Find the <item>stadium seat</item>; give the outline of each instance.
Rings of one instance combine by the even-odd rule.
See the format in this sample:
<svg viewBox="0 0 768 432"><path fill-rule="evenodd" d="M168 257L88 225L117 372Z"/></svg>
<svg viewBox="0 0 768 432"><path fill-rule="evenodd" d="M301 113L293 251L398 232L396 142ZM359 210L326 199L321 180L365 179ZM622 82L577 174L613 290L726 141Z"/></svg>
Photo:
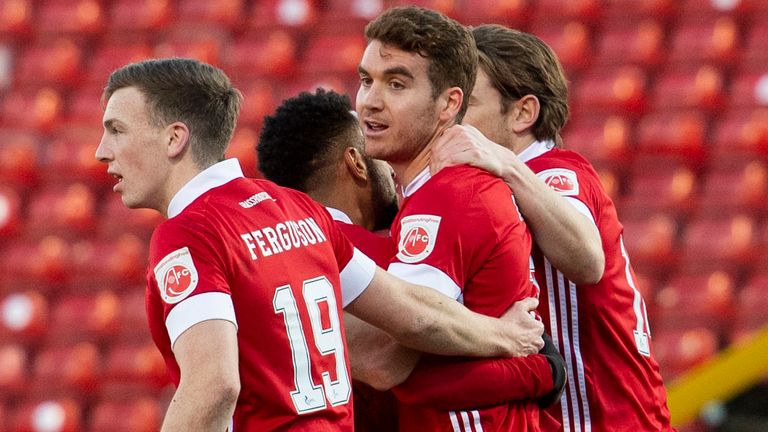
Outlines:
<svg viewBox="0 0 768 432"><path fill-rule="evenodd" d="M768 61L768 20L763 19L761 20L755 20L745 39L744 50L741 66L747 70L756 70L765 72L765 67ZM762 16L768 19L768 11Z"/></svg>
<svg viewBox="0 0 768 432"><path fill-rule="evenodd" d="M135 397L122 397L117 400L105 398L96 403L91 414L87 430L89 432L153 432L160 429L163 416L163 410L156 398L149 396L139 396Z"/></svg>
<svg viewBox="0 0 768 432"><path fill-rule="evenodd" d="M665 21L669 20L676 15L679 3L675 0L606 0L604 7L604 22L621 22L627 24L628 22L635 23L642 19L653 18Z"/></svg>
<svg viewBox="0 0 768 432"><path fill-rule="evenodd" d="M240 88L243 95L243 102L239 119L238 120L238 128L245 126L253 128L258 128L262 125L264 116L271 115L281 100L287 95L283 89L273 81L265 79L257 79L245 83Z"/></svg>
<svg viewBox="0 0 768 432"><path fill-rule="evenodd" d="M72 264L72 284L93 285L100 287L106 287L113 286L118 289L122 289L126 284L144 281L148 256L146 245L146 239L130 232L120 231L107 238L83 238L73 245Z"/></svg>
<svg viewBox="0 0 768 432"><path fill-rule="evenodd" d="M563 132L564 147L578 152L584 156L591 162L603 166L607 165L621 167L628 166L631 148L632 132L632 127L629 120L619 115L603 116L596 115L577 121L572 121L567 124Z"/></svg>
<svg viewBox="0 0 768 432"><path fill-rule="evenodd" d="M48 303L46 299L41 293L31 290L23 292L13 292L0 298L0 341L6 343L11 342L39 343L39 338L47 331L48 313Z"/></svg>
<svg viewBox="0 0 768 432"><path fill-rule="evenodd" d="M683 158L696 167L701 164L706 156L706 145L708 120L702 111L693 109L687 110L661 113L652 112L642 117L638 125L637 134L637 147L639 151L648 154L677 156Z"/></svg>
<svg viewBox="0 0 768 432"><path fill-rule="evenodd" d="M768 323L768 297L766 293L768 289L768 273L764 270L758 272L748 279L738 294L737 300L736 300L739 313L734 316L733 328L731 334L731 341L738 342L746 339Z"/></svg>
<svg viewBox="0 0 768 432"><path fill-rule="evenodd" d="M83 72L82 65L84 54L80 45L74 40L63 36L50 41L43 42L25 47L20 53L15 69L15 82L20 86L38 88L44 85L67 88L76 85L81 78Z"/></svg>
<svg viewBox="0 0 768 432"><path fill-rule="evenodd" d="M128 209L123 203L119 195L115 193L109 192L104 197L101 212L101 216L96 234L101 239L117 238L124 233L131 233L148 242L151 235L155 227L164 219L157 211L148 209Z"/></svg>
<svg viewBox="0 0 768 432"><path fill-rule="evenodd" d="M35 0L6 0L0 10L0 34L6 35L17 38L25 37L30 35L35 27L33 18Z"/></svg>
<svg viewBox="0 0 768 432"><path fill-rule="evenodd" d="M677 159L670 159L662 157L650 158L637 158L633 163L628 193L621 198L618 204L620 218L637 218L660 212L672 215L676 218L683 219L692 211L696 203L696 194L698 187L698 178L695 172L683 162Z"/></svg>
<svg viewBox="0 0 768 432"><path fill-rule="evenodd" d="M176 15L173 9L173 3L163 0L115 0L110 11L110 19L109 23L111 36L115 37L122 32L126 38L132 38L137 35L142 34L150 34L162 30L172 23Z"/></svg>
<svg viewBox="0 0 768 432"><path fill-rule="evenodd" d="M72 96L77 101L86 95L90 96L98 88L98 97L92 100L86 108L90 108L101 112L99 104L100 96L110 74L118 68L130 63L147 59L153 57L152 47L148 42L136 41L113 42L106 40L99 44L86 64L85 80L94 86L83 89L83 85Z"/></svg>
<svg viewBox="0 0 768 432"><path fill-rule="evenodd" d="M681 246L682 267L690 270L699 271L715 267L725 269L734 273L745 270L755 263L758 257L757 228L755 220L751 217L743 215L726 213L726 216L701 217L688 222Z"/></svg>
<svg viewBox="0 0 768 432"><path fill-rule="evenodd" d="M1 123L18 128L26 128L42 132L49 131L59 119L64 105L64 97L61 91L51 87L42 87L44 88L22 90L14 89L3 95L1 111L3 119Z"/></svg>
<svg viewBox="0 0 768 432"><path fill-rule="evenodd" d="M704 20L710 18L716 18L725 16L730 17L739 17L749 9L748 1L741 0L731 1L707 0L682 0L679 11L680 15L687 18Z"/></svg>
<svg viewBox="0 0 768 432"><path fill-rule="evenodd" d="M652 107L655 112L668 112L676 110L699 109L709 113L721 112L724 108L726 100L725 93L725 75L721 69L710 65L693 68L686 67L666 70L664 74L659 77L653 90Z"/></svg>
<svg viewBox="0 0 768 432"><path fill-rule="evenodd" d="M308 28L317 22L319 14L319 7L316 0L266 0L262 1L254 2L248 18L247 26L253 30L258 30L273 29L277 27L302 28Z"/></svg>
<svg viewBox="0 0 768 432"><path fill-rule="evenodd" d="M654 357L659 364L663 378L667 382L689 369L714 357L719 349L719 338L713 331L705 327L700 327L686 330L676 330L665 332L654 332L652 339L652 348Z"/></svg>
<svg viewBox="0 0 768 432"><path fill-rule="evenodd" d="M591 34L589 27L584 23L577 21L570 21L566 23L543 23L538 27L533 27L530 31L539 37L550 46L557 55L563 66L568 77L583 70L589 66L592 59Z"/></svg>
<svg viewBox="0 0 768 432"><path fill-rule="evenodd" d="M41 397L21 403L10 423L9 432L46 432L50 431L61 432L77 432L82 430L82 421L84 413L84 407L75 397L65 396L53 398L45 398Z"/></svg>
<svg viewBox="0 0 768 432"><path fill-rule="evenodd" d="M228 46L230 42L230 38L226 30L209 25L203 28L185 23L167 30L154 47L153 57L160 58L178 57L195 59L216 66L220 66L223 47Z"/></svg>
<svg viewBox="0 0 768 432"><path fill-rule="evenodd" d="M621 190L621 181L620 177L617 173L617 171L624 171L612 167L608 167L600 165L595 165L595 169L599 177L601 183L606 193L615 203L619 198Z"/></svg>
<svg viewBox="0 0 768 432"><path fill-rule="evenodd" d="M48 235L40 239L27 239L15 241L8 245L5 249L3 258L0 262L0 268L5 273L5 277L18 283L22 282L36 286L41 290L46 290L64 284L70 276L69 270L71 263L70 255L71 249L69 242L59 236L53 235Z"/></svg>
<svg viewBox="0 0 768 432"><path fill-rule="evenodd" d="M624 23L607 23L607 27L603 29L597 41L597 51L594 60L596 67L609 66L634 65L650 70L656 69L664 60L667 53L664 45L665 29L662 23L654 18L648 18L641 21L636 25L628 26Z"/></svg>
<svg viewBox="0 0 768 432"><path fill-rule="evenodd" d="M462 4L459 11L459 21L466 25L477 25L491 23L498 23L513 28L525 30L533 18L533 6L535 2L528 0L506 1L501 2L496 0L479 0L467 1L465 0Z"/></svg>
<svg viewBox="0 0 768 432"><path fill-rule="evenodd" d="M323 88L327 90L332 90L340 94L346 94L350 99L353 107L359 86L359 78L356 73L346 73L336 74L326 73L324 74L307 74L303 77L291 83L286 89L285 93L287 97L295 96L304 91L312 93L319 88Z"/></svg>
<svg viewBox="0 0 768 432"><path fill-rule="evenodd" d="M544 22L558 22L562 24L568 21L577 21L588 24L595 24L602 16L602 5L600 0L539 0L532 3L534 11L534 20Z"/></svg>
<svg viewBox="0 0 768 432"><path fill-rule="evenodd" d="M764 161L745 159L742 163L726 165L719 169L710 171L706 176L700 202L700 212L709 215L718 215L744 213L759 217L764 215L767 211L765 203L768 202L768 168Z"/></svg>
<svg viewBox="0 0 768 432"><path fill-rule="evenodd" d="M41 2L36 18L35 26L38 32L43 35L58 35L65 34L75 36L86 36L90 37L100 35L105 28L106 12L100 0L53 0Z"/></svg>
<svg viewBox="0 0 768 432"><path fill-rule="evenodd" d="M657 214L620 218L624 229L625 244L635 270L665 272L673 267L677 261L678 233L678 225L676 220L668 214L662 213Z"/></svg>
<svg viewBox="0 0 768 432"><path fill-rule="evenodd" d="M310 40L304 53L301 63L302 69L305 76L315 76L325 74L346 74L350 76L356 76L358 66L366 45L362 34L356 32L347 34L320 34Z"/></svg>
<svg viewBox="0 0 768 432"><path fill-rule="evenodd" d="M668 64L690 64L697 65L707 62L726 67L733 65L738 59L741 29L737 20L728 16L724 16L705 20L698 18L688 21L682 21L675 29L671 37L671 48L668 60Z"/></svg>
<svg viewBox="0 0 768 432"><path fill-rule="evenodd" d="M25 388L29 380L30 360L30 354L27 348L16 342L9 342L7 343L0 343L0 393L7 397L18 398ZM0 398L0 403L1 401L6 398ZM2 424L0 421L0 428Z"/></svg>
<svg viewBox="0 0 768 432"><path fill-rule="evenodd" d="M39 161L42 150L42 138L37 132L23 129L8 129L0 128L0 164L0 181L24 189L28 188L36 184L39 176Z"/></svg>
<svg viewBox="0 0 768 432"><path fill-rule="evenodd" d="M47 338L49 343L64 344L72 344L84 341L102 341L107 340L115 336L119 329L119 304L117 295L111 290L106 289L95 293L74 294L64 297L53 305L50 323L48 327Z"/></svg>
<svg viewBox="0 0 768 432"><path fill-rule="evenodd" d="M46 146L40 166L43 172L41 182L48 184L62 183L62 175L66 175L67 181L80 181L94 190L105 190L111 188L115 180L107 174L107 166L95 159L95 153L100 141L103 131L100 120L92 122L64 122L52 130Z"/></svg>
<svg viewBox="0 0 768 432"><path fill-rule="evenodd" d="M115 343L146 343L150 338L150 334L147 325L147 321L145 299L145 287L146 281L140 282L126 287L123 293L119 295L118 321L119 325L119 331L113 341Z"/></svg>
<svg viewBox="0 0 768 432"><path fill-rule="evenodd" d="M98 348L93 342L81 342L76 344L64 346L45 347L39 351L35 359L32 382L28 391L43 393L57 389L86 397L92 395L97 391L100 378L101 360Z"/></svg>
<svg viewBox="0 0 768 432"><path fill-rule="evenodd" d="M49 234L56 234L72 238L76 236L93 230L96 225L96 196L86 183L79 182L67 183L59 180L60 184L55 184L39 189L30 199L28 210L29 218L26 224L27 233L39 237Z"/></svg>
<svg viewBox="0 0 768 432"><path fill-rule="evenodd" d="M256 150L259 140L258 130L254 128L246 126L239 126L236 130L228 148L226 153L227 157L236 157L239 161L245 177L259 178L263 177L258 170L257 159L257 154Z"/></svg>
<svg viewBox="0 0 768 432"><path fill-rule="evenodd" d="M648 79L647 75L641 68L633 66L621 66L616 68L599 68L595 71L586 72L580 79L577 85L572 87L572 102L574 111L578 112L603 113L617 113L635 117L644 113L647 105Z"/></svg>
<svg viewBox="0 0 768 432"><path fill-rule="evenodd" d="M0 237L7 239L11 239L13 235L19 231L22 222L21 211L21 198L18 192L14 189L6 185L0 184ZM2 279L3 275L0 275L0 279Z"/></svg>
<svg viewBox="0 0 768 432"><path fill-rule="evenodd" d="M760 107L768 107L768 63L765 63L763 69L759 70L742 72L734 75L730 90L729 106L732 108L750 109ZM765 36L768 37L768 31ZM765 48L768 49L768 43Z"/></svg>
<svg viewBox="0 0 768 432"><path fill-rule="evenodd" d="M299 45L293 33L284 29L277 29L270 31L266 31L236 39L228 49L223 58L223 64L233 80L242 82L267 77L272 80L285 81L296 73L298 51Z"/></svg>
<svg viewBox="0 0 768 432"><path fill-rule="evenodd" d="M683 272L673 276L658 290L654 299L654 325L659 332L673 330L689 329L701 326L705 326L716 331L724 331L728 329L734 312L735 281L730 273L720 270L714 270L710 267L691 272Z"/></svg>
<svg viewBox="0 0 768 432"><path fill-rule="evenodd" d="M234 32L239 30L245 20L245 0L229 0L213 2L205 0L189 0L178 3L179 22L194 24L203 27L210 25L219 26L223 26Z"/></svg>
<svg viewBox="0 0 768 432"><path fill-rule="evenodd" d="M768 106L764 107L729 110L727 115L723 116L715 126L712 158L716 160L735 158L739 159L757 157L765 157L768 153Z"/></svg>
<svg viewBox="0 0 768 432"><path fill-rule="evenodd" d="M455 1L433 0L384 0L384 4L386 8L401 6L413 5L429 9L436 10L454 19L458 17L462 5Z"/></svg>
<svg viewBox="0 0 768 432"><path fill-rule="evenodd" d="M101 102L101 97L110 72L104 72L103 76L99 73L99 83L85 84L75 91L70 93L67 99L67 105L63 115L65 123L84 124L92 129L94 128L100 132L102 131L102 121L104 112ZM93 144L95 154L95 147L98 143Z"/></svg>
<svg viewBox="0 0 768 432"><path fill-rule="evenodd" d="M110 347L107 354L104 372L105 386L112 384L122 387L124 383L135 388L151 390L155 390L165 387L169 382L169 378L163 358L152 342L146 341L142 343L116 343Z"/></svg>

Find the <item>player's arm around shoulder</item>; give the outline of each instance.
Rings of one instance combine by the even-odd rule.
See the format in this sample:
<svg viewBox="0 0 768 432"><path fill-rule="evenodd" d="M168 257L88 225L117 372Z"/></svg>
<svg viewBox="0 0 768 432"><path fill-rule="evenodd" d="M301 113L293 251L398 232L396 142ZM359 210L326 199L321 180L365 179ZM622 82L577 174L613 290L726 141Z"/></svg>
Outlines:
<svg viewBox="0 0 768 432"><path fill-rule="evenodd" d="M181 431L225 431L231 421L240 390L238 359L237 334L235 325L231 322L223 320L207 320L194 325L180 335L173 346L174 356L180 368L181 376L179 385L168 408L162 428L162 432Z"/></svg>

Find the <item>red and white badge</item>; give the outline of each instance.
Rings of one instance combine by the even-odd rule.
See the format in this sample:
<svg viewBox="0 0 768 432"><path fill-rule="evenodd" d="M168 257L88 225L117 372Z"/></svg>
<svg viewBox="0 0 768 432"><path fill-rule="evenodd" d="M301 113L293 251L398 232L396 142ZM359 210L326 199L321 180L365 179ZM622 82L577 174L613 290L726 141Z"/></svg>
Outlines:
<svg viewBox="0 0 768 432"><path fill-rule="evenodd" d="M575 172L571 170L560 168L555 168L542 171L537 174L545 183L557 192L565 196L578 196L579 192L579 186L577 177Z"/></svg>
<svg viewBox="0 0 768 432"><path fill-rule="evenodd" d="M401 221L401 226L398 252L397 256L399 260L405 263L416 263L428 257L434 248L441 219L441 217L432 215L412 215L403 218Z"/></svg>
<svg viewBox="0 0 768 432"><path fill-rule="evenodd" d="M160 261L154 269L155 276L160 292L162 299L169 304L174 304L180 302L190 294L196 287L198 283L198 273L194 265L189 249L185 247L170 253Z"/></svg>

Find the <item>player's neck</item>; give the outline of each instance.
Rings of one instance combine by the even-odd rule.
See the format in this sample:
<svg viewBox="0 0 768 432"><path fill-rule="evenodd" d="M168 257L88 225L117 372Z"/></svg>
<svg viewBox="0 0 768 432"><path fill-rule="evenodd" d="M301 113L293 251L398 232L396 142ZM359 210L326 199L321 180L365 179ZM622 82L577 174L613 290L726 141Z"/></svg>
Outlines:
<svg viewBox="0 0 768 432"><path fill-rule="evenodd" d="M517 137L504 144L504 148L505 147L512 151L517 155L524 151L528 148L536 141L535 137L531 134L527 134L523 136Z"/></svg>
<svg viewBox="0 0 768 432"><path fill-rule="evenodd" d="M419 174L427 168L430 160L432 143L431 143L426 146L410 161L403 163L390 163L395 173L397 181L402 188L405 188L410 185Z"/></svg>

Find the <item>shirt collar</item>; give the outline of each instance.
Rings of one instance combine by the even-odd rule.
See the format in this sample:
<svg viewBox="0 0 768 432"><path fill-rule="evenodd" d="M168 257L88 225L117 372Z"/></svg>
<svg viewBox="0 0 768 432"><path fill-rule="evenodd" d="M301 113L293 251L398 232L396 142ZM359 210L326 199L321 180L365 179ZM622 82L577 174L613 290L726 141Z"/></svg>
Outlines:
<svg viewBox="0 0 768 432"><path fill-rule="evenodd" d="M431 178L429 167L425 167L423 171L418 174L410 183L402 188L402 194L403 198L406 198L413 194Z"/></svg>
<svg viewBox="0 0 768 432"><path fill-rule="evenodd" d="M535 141L525 149L517 155L520 160L525 163L545 153L555 147L554 141L550 140L545 141Z"/></svg>
<svg viewBox="0 0 768 432"><path fill-rule="evenodd" d="M349 224L353 224L352 220L350 219L348 215L341 211L337 209L329 207L326 207L327 211L329 212L333 219L333 220L343 222Z"/></svg>
<svg viewBox="0 0 768 432"><path fill-rule="evenodd" d="M231 158L217 163L209 167L195 176L179 190L171 200L168 207L168 218L174 217L181 213L186 207L203 194L212 189L223 185L237 178L244 177L241 167L237 159Z"/></svg>

